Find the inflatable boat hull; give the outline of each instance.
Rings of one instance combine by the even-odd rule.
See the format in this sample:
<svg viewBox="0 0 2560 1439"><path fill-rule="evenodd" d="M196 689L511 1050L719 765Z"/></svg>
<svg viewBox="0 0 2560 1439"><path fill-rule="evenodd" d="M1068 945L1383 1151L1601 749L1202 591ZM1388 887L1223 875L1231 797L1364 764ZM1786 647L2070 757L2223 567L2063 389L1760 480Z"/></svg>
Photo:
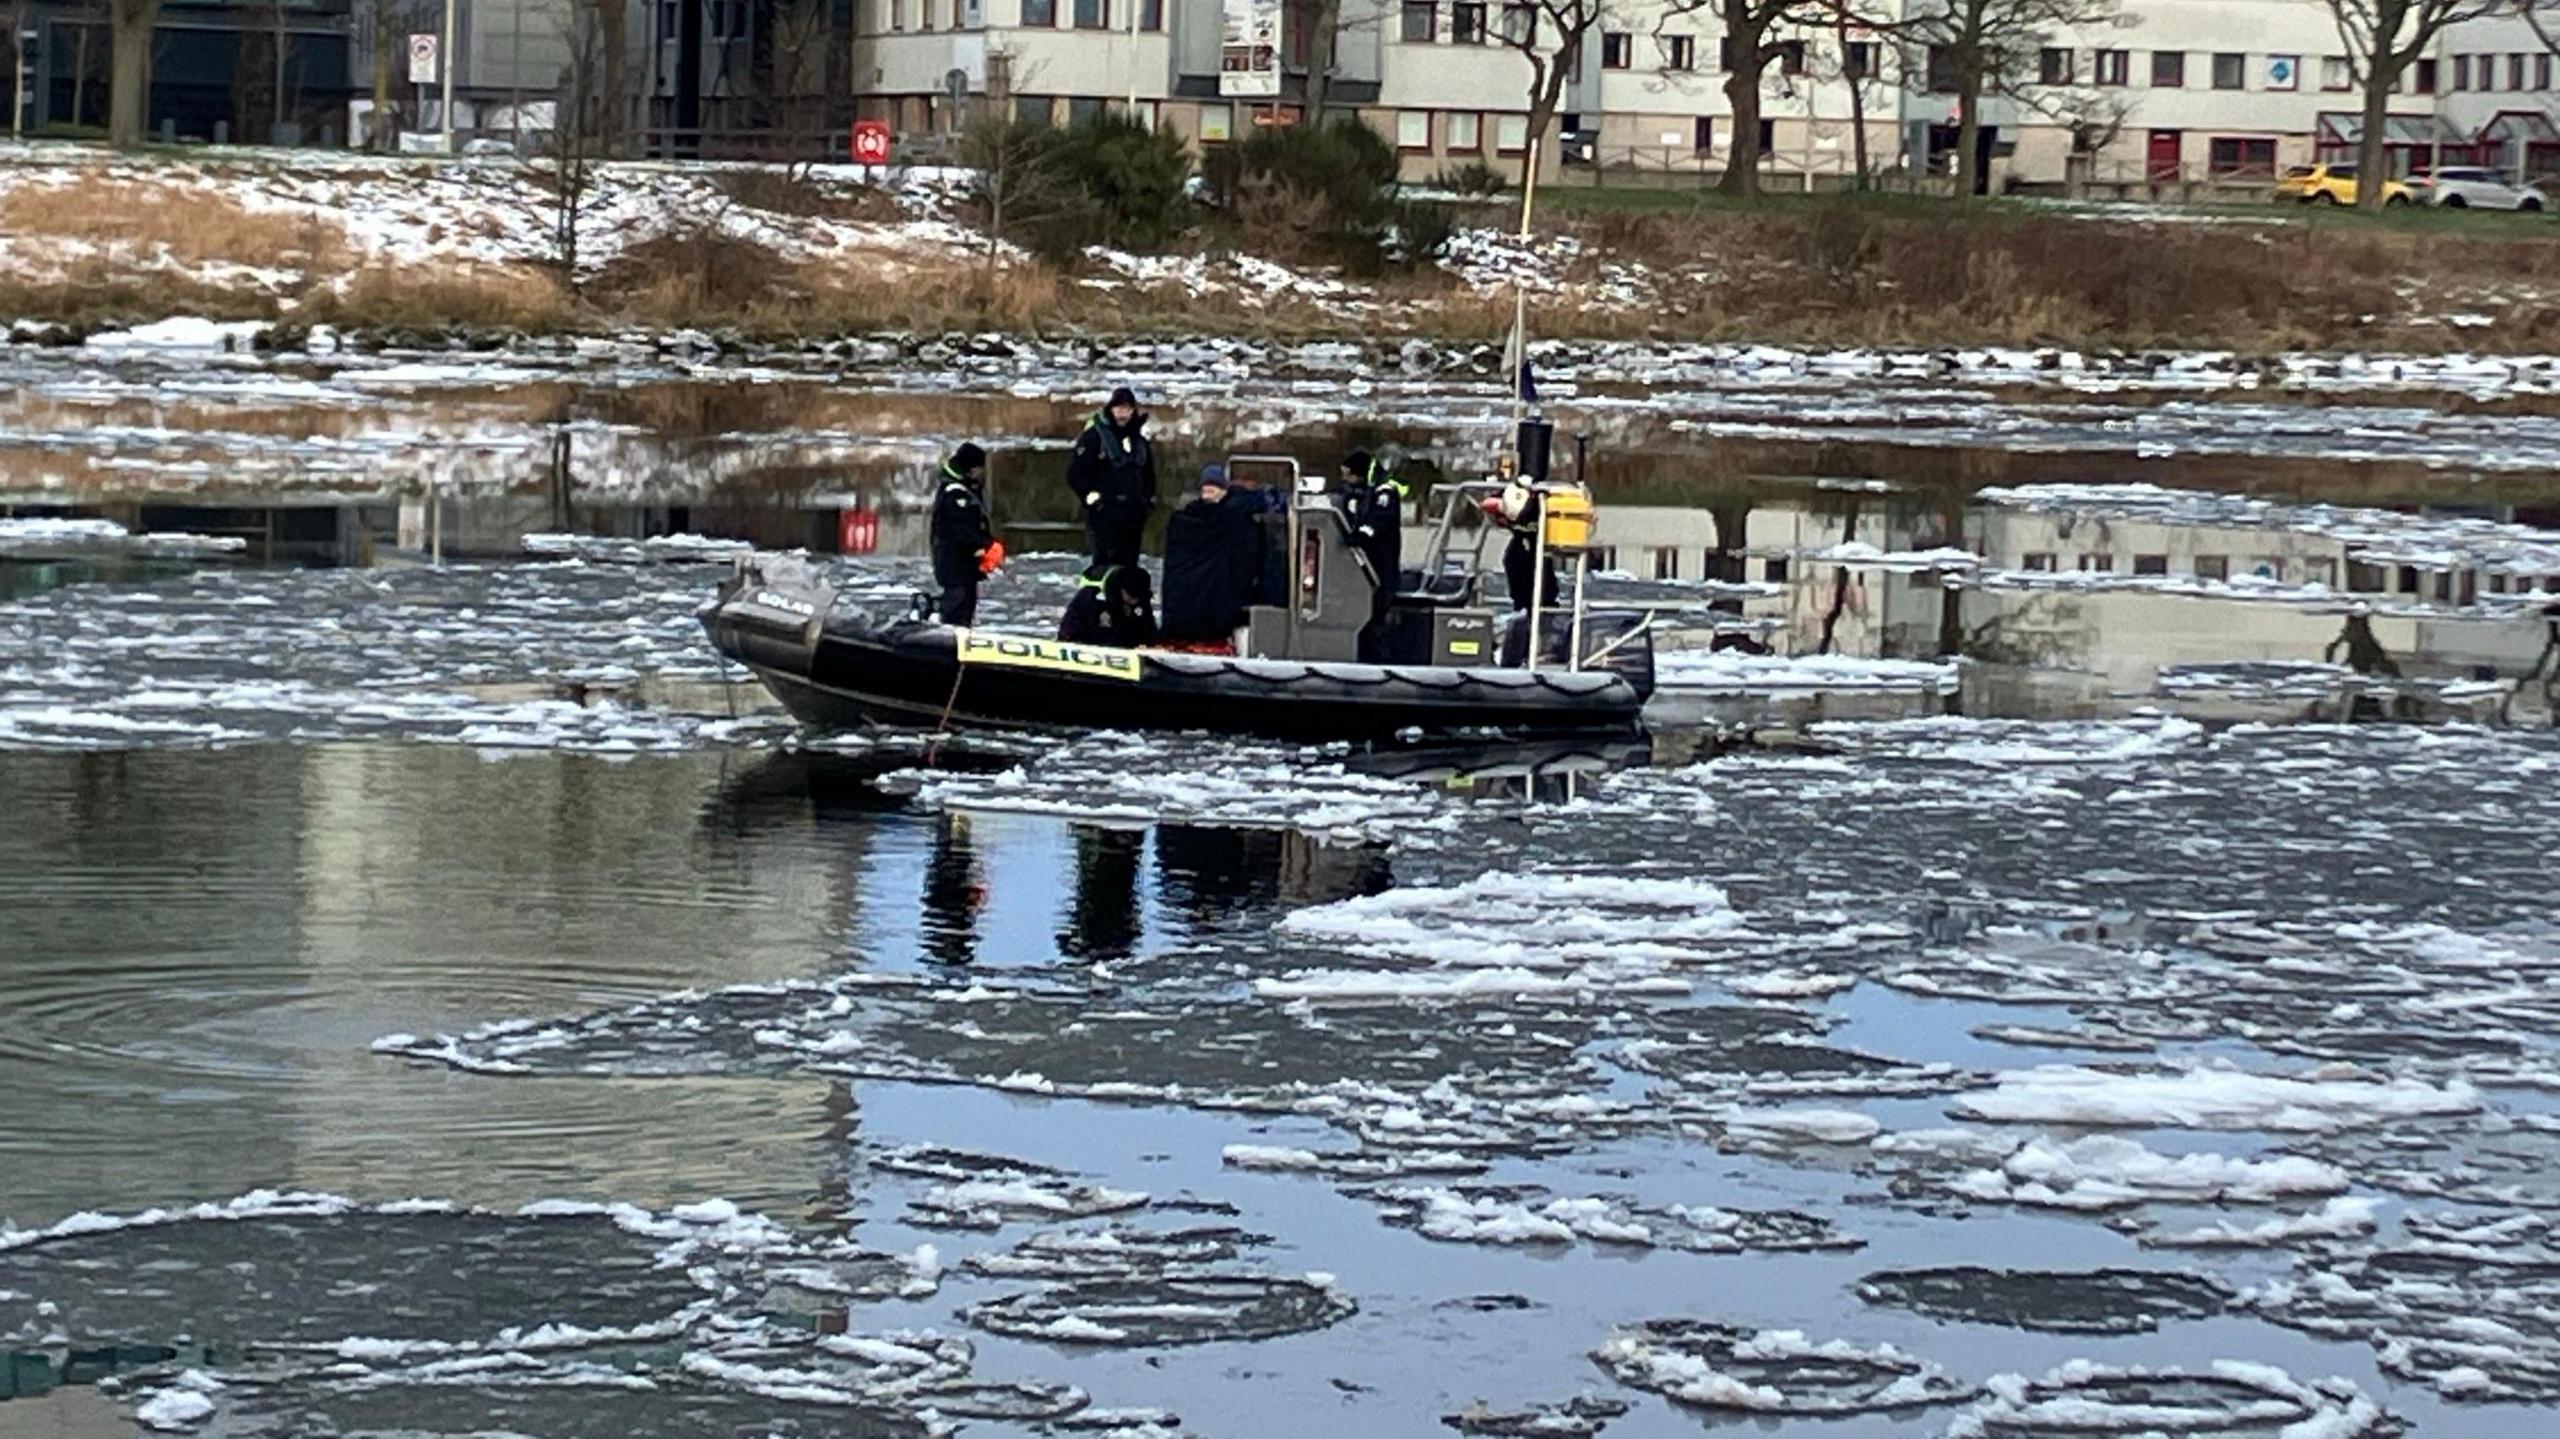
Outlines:
<svg viewBox="0 0 2560 1439"><path fill-rule="evenodd" d="M1355 740L1492 731L1510 734L1633 731L1645 698L1621 673L1265 661L1142 650L1105 649L914 621L882 623L757 605L750 596L718 602L702 616L715 648L752 671L797 719L819 729L940 725L997 729L1168 730L1257 735L1303 741Z"/></svg>

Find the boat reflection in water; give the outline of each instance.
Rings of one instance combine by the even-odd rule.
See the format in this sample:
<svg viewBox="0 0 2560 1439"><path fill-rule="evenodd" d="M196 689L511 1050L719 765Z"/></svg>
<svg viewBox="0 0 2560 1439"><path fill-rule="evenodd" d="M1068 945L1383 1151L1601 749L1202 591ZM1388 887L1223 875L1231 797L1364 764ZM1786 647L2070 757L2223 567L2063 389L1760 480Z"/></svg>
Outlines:
<svg viewBox="0 0 2560 1439"><path fill-rule="evenodd" d="M940 967L1108 961L1263 922L1288 909L1378 892L1392 882L1384 843L1327 838L1288 828L1233 828L1186 824L1108 825L954 807L915 811L912 775L924 763L921 744L893 744L851 753L781 750L729 776L703 812L704 828L729 837L777 827L835 834L847 866L833 887L854 912L850 944L878 959L892 959L909 939L921 959ZM941 768L991 772L1022 763L1022 753L954 741L935 756ZM907 911L886 896L920 892L920 911ZM1046 912L1047 924L1026 923L1034 912ZM911 931L900 916L921 912Z"/></svg>

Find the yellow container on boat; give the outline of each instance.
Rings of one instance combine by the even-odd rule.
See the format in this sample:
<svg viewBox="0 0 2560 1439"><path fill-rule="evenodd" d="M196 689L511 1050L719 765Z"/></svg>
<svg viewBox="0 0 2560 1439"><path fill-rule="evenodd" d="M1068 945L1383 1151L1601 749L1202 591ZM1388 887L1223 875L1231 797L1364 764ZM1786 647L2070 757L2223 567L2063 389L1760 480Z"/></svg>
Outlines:
<svg viewBox="0 0 2560 1439"><path fill-rule="evenodd" d="M1550 550L1580 550L1591 545L1594 527L1594 508L1587 490L1578 485L1547 488L1541 496L1541 511L1544 528L1544 544Z"/></svg>

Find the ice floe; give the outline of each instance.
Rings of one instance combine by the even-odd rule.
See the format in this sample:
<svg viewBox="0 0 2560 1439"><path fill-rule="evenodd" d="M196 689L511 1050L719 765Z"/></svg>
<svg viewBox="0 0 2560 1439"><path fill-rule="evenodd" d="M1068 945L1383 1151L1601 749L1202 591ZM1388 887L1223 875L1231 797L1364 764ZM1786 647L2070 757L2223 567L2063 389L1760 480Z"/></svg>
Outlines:
<svg viewBox="0 0 2560 1439"><path fill-rule="evenodd" d="M1703 1320L1656 1320L1618 1329L1592 1356L1623 1383L1662 1394L1687 1406L1774 1416L1817 1416L1920 1409L1970 1399L1976 1390L1933 1365L1886 1345L1863 1347L1841 1340L1817 1342L1796 1330L1753 1330Z"/></svg>

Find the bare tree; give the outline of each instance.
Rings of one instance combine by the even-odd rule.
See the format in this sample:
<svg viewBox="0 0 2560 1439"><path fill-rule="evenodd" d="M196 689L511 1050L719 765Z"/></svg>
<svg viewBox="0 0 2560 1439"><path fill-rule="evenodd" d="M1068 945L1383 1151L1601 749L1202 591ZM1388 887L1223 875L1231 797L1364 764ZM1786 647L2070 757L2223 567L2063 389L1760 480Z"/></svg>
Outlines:
<svg viewBox="0 0 2560 1439"><path fill-rule="evenodd" d="M608 64L607 11L619 12L619 0L570 0L564 16L566 57L549 136L530 166L547 191L546 209L555 263L573 293L582 285L580 231L593 202L599 169L615 140L617 112L607 87Z"/></svg>
<svg viewBox="0 0 2560 1439"><path fill-rule="evenodd" d="M1307 42L1305 73L1306 121L1311 126L1321 126L1331 105L1330 95L1346 36L1382 29L1398 11L1398 0L1307 0L1302 16ZM1293 26L1301 24L1301 12L1292 11L1284 23Z"/></svg>
<svg viewBox="0 0 2560 1439"><path fill-rule="evenodd" d="M19 38L25 31L32 13L30 0L13 0L0 15L5 21L13 54L10 131L13 139L22 136L27 96L27 72L24 43Z"/></svg>
<svg viewBox="0 0 2560 1439"><path fill-rule="evenodd" d="M89 4L84 3L71 10L75 30L72 101L70 117L71 124L76 127L86 123L86 103L93 51L92 36L96 20L96 13Z"/></svg>
<svg viewBox="0 0 2560 1439"><path fill-rule="evenodd" d="M1762 151L1760 138L1761 92L1767 67L1787 53L1788 43L1777 37L1781 25L1817 25L1825 18L1819 0L1718 0L1718 11L1724 27L1726 77L1724 83L1733 130L1726 167L1717 188L1726 195L1746 196L1759 194Z"/></svg>
<svg viewBox="0 0 2560 1439"><path fill-rule="evenodd" d="M2092 29L2131 23L2122 16L2117 0L1928 0L1903 23L1904 36L1934 52L1928 68L1953 83L1958 117L1955 178L1957 196L1971 196L1981 189L1981 106L1987 95L2018 97L2032 108L2041 108L2042 97L2027 87L2044 81L2038 65L2041 48L2058 32ZM2077 80L2074 75L2057 82L2067 86Z"/></svg>
<svg viewBox="0 0 2560 1439"><path fill-rule="evenodd" d="M110 142L119 149L132 149L143 143L148 127L151 58L160 0L107 0L111 30Z"/></svg>
<svg viewBox="0 0 2560 1439"><path fill-rule="evenodd" d="M1821 24L1831 34L1834 50L1810 67L1809 73L1815 80L1837 80L1848 93L1853 145L1854 186L1862 191L1870 186L1873 173L1867 130L1870 90L1884 84L1888 49L1882 39L1895 22L1863 0L1816 0Z"/></svg>
<svg viewBox="0 0 2560 1439"><path fill-rule="evenodd" d="M368 140L371 148L384 153L396 148L399 126L396 88L402 77L397 65L405 53L406 8L402 0L367 0L369 23L372 31L371 80L372 112Z"/></svg>
<svg viewBox="0 0 2560 1439"><path fill-rule="evenodd" d="M797 172L805 175L805 165L820 148L826 118L828 38L832 6L828 0L779 0L770 25L769 122L786 137L786 155L792 157Z"/></svg>
<svg viewBox="0 0 2560 1439"><path fill-rule="evenodd" d="M2359 137L2357 207L2375 211L2385 204L2385 130L2389 97L2407 71L2432 49L2439 36L2450 26L2483 17L2511 7L2515 0L2325 0L2347 52L2351 69L2362 90L2362 117Z"/></svg>
<svg viewBox="0 0 2560 1439"><path fill-rule="evenodd" d="M1512 0L1503 4L1487 39L1521 55L1529 65L1527 132L1521 174L1525 192L1538 164L1542 140L1561 106L1562 94L1593 37L1631 26L1640 13L1656 21L1695 12L1710 0L1532 0Z"/></svg>

